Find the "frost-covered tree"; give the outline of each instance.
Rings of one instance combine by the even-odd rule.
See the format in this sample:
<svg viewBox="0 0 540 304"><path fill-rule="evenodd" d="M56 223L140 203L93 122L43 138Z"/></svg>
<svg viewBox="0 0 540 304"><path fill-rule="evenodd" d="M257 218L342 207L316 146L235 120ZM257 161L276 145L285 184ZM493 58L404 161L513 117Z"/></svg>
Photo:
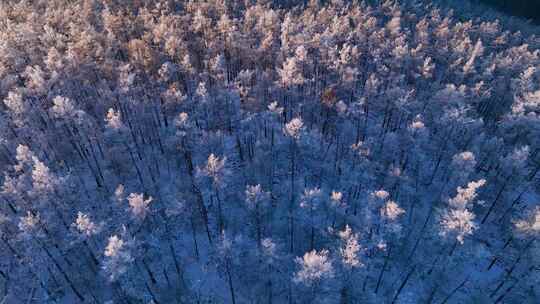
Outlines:
<svg viewBox="0 0 540 304"><path fill-rule="evenodd" d="M0 299L7 303L232 303L466 303L470 302L537 303L538 208L540 161L540 59L538 26L497 13L474 1L436 0L425 6L410 0L380 1L180 1L127 1L83 0L15 1L0 1Z"/></svg>
<svg viewBox="0 0 540 304"><path fill-rule="evenodd" d="M124 274L129 270L129 265L135 260L131 253L128 242L120 238L116 235L114 235L110 237L109 236L107 245L104 251L104 260L102 268L109 280L114 281Z"/></svg>
<svg viewBox="0 0 540 304"><path fill-rule="evenodd" d="M463 244L466 236L473 234L474 230L478 227L475 221L475 214L471 211L472 205L476 199L477 195L477 190L481 187L485 185L486 181L483 179L467 183L467 188L458 187L456 195L448 200L449 207L441 214L440 225L441 223L441 235L445 237L455 238L455 244L459 243Z"/></svg>
<svg viewBox="0 0 540 304"><path fill-rule="evenodd" d="M220 189L226 186L224 178L229 174L229 170L226 167L226 157L220 158L216 156L212 153L207 158L206 165L197 169L197 176L203 177L210 178L212 191L217 202L218 231L223 231L225 223L223 212L222 198L220 196Z"/></svg>
<svg viewBox="0 0 540 304"><path fill-rule="evenodd" d="M334 277L334 270L329 254L328 250L324 249L319 251L313 250L309 252L306 252L302 258L298 257L296 258L296 262L300 268L296 273L294 277L295 282L304 284L309 286L319 284L321 280Z"/></svg>
<svg viewBox="0 0 540 304"><path fill-rule="evenodd" d="M141 219L144 219L147 215L149 211L149 206L150 204L153 200L152 196L144 200L144 195L139 193L131 193L127 198L128 203L130 208L130 210L134 217Z"/></svg>
<svg viewBox="0 0 540 304"><path fill-rule="evenodd" d="M307 210L309 226L310 228L310 238L309 236L310 244L310 249L314 251L315 245L315 231L318 225L315 220L316 214L322 206L322 191L318 188L314 188L310 189L306 189L302 195L300 199L300 208Z"/></svg>
<svg viewBox="0 0 540 304"><path fill-rule="evenodd" d="M344 230L339 232L339 237L343 243L339 251L342 259L341 260L343 264L346 268L352 268L364 266L360 260L360 252L362 248L359 243L359 237L357 233L353 233L351 228L347 224Z"/></svg>
<svg viewBox="0 0 540 304"><path fill-rule="evenodd" d="M264 228L263 217L265 210L266 205L268 198L268 193L262 190L261 185L257 184L258 185L250 186L251 185L246 186L245 194L245 198L246 204L249 210L253 212L253 216L255 220L256 235L258 244L262 246L262 236Z"/></svg>

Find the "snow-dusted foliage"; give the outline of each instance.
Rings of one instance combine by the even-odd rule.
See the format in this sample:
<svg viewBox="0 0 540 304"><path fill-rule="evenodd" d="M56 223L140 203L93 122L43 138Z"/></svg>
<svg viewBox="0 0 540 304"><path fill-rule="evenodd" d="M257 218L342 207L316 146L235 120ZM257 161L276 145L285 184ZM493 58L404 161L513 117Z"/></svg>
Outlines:
<svg viewBox="0 0 540 304"><path fill-rule="evenodd" d="M540 28L487 10L470 0L271 1L267 0L195 1L157 0L0 0L0 256L0 303L303 303L540 303L540 242Z"/></svg>
<svg viewBox="0 0 540 304"><path fill-rule="evenodd" d="M358 234L352 232L351 228L347 224L345 229L339 232L339 236L343 243L343 244L339 251L342 258L342 263L347 267L351 268L358 267L363 265L359 259L361 247L359 244L359 238Z"/></svg>
<svg viewBox="0 0 540 304"><path fill-rule="evenodd" d="M298 139L301 135L302 129L303 131L304 124L301 118L293 118L291 121L286 124L283 130L285 134L291 137L291 138Z"/></svg>
<svg viewBox="0 0 540 304"><path fill-rule="evenodd" d="M131 193L127 198L128 203L132 213L135 217L144 219L149 211L149 206L153 199L154 198L150 197L146 199L144 199L143 194Z"/></svg>
<svg viewBox="0 0 540 304"><path fill-rule="evenodd" d="M318 252L315 250L305 253L302 258L298 257L296 258L296 262L300 268L296 273L294 279L295 282L302 283L308 285L317 284L321 280L328 278L332 278L334 275L334 269L332 263L330 259L328 250L323 249Z"/></svg>
<svg viewBox="0 0 540 304"><path fill-rule="evenodd" d="M92 221L87 214L81 213L83 212L78 212L77 217L73 225L77 230L79 233L86 237L89 237L99 233L100 229L99 225L93 222Z"/></svg>
<svg viewBox="0 0 540 304"><path fill-rule="evenodd" d="M130 265L134 260L125 241L120 238L116 235L108 237L108 242L105 248L104 255L104 262L102 266L103 270L111 281L115 281L122 275L128 271Z"/></svg>
<svg viewBox="0 0 540 304"><path fill-rule="evenodd" d="M521 219L516 221L515 224L515 228L520 232L526 234L532 235L536 234L536 235L540 234L540 207L536 207L530 214L527 219Z"/></svg>
<svg viewBox="0 0 540 304"><path fill-rule="evenodd" d="M456 195L448 200L448 209L443 212L441 216L441 235L445 237L452 234L459 243L463 244L465 236L473 234L474 230L478 228L477 224L474 221L476 217L472 210L472 204L475 200L477 196L477 189L485 185L486 181L482 179L480 180L471 182L467 184L467 188L458 187Z"/></svg>

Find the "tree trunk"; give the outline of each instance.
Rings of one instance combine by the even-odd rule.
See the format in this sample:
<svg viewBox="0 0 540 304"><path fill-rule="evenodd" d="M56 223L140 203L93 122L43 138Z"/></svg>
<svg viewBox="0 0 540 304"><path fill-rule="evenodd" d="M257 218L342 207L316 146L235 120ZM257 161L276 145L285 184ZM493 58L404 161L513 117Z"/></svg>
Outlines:
<svg viewBox="0 0 540 304"><path fill-rule="evenodd" d="M401 292L410 278L414 272L417 266L415 265L414 265L410 272L409 272L404 280L400 286L391 303L392 304L396 303L397 300Z"/></svg>
<svg viewBox="0 0 540 304"><path fill-rule="evenodd" d="M390 249L391 247L389 245L388 250L387 255L386 255L384 263L382 268L379 274L375 290L374 292L377 294L379 290L381 282L382 282L383 276L386 269L387 265L389 261L390 253Z"/></svg>
<svg viewBox="0 0 540 304"><path fill-rule="evenodd" d="M234 287L233 285L231 271L229 263L229 261L226 261L226 271L228 282L231 298L232 304L236 304L236 300Z"/></svg>

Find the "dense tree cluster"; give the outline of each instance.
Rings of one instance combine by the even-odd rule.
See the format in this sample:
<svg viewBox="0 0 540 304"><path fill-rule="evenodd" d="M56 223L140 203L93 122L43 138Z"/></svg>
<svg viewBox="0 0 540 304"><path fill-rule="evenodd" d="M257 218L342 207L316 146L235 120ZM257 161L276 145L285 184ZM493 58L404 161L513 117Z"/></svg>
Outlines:
<svg viewBox="0 0 540 304"><path fill-rule="evenodd" d="M76 0L0 0L0 186L0 303L523 303L540 302L540 63L540 39L532 26L522 32L507 29L505 22L484 18L466 19L450 10L416 1L317 1L285 6L270 1Z"/></svg>

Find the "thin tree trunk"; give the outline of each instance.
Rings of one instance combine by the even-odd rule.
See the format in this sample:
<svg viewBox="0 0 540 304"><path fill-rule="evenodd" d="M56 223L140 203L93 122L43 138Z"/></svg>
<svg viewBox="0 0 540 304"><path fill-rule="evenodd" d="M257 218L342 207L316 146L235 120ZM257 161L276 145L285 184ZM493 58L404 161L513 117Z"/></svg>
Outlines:
<svg viewBox="0 0 540 304"><path fill-rule="evenodd" d="M229 263L227 260L226 265L226 271L228 282L230 292L231 296L232 304L236 304L236 300L234 287L233 285L231 272Z"/></svg>
<svg viewBox="0 0 540 304"><path fill-rule="evenodd" d="M491 205L490 206L486 214L483 219L482 218L481 224L484 224L491 213L493 211L496 204L501 196L507 185L510 178L509 178L505 180L505 182L497 194L495 199Z"/></svg>
<svg viewBox="0 0 540 304"><path fill-rule="evenodd" d="M290 201L288 214L289 218L290 242L290 253L293 253L294 249L294 217L293 212L295 200L295 173L296 169L295 156L296 153L294 140L291 144L291 168L290 181L291 197Z"/></svg>
<svg viewBox="0 0 540 304"><path fill-rule="evenodd" d="M375 294L377 294L379 290L383 277L385 271L388 263L389 261L390 253L390 249L391 247L389 245L388 250L387 255L386 255L383 266L379 274L375 290Z"/></svg>
<svg viewBox="0 0 540 304"><path fill-rule="evenodd" d="M461 288L468 282L469 278L469 276L467 276L457 287L453 289L450 293L441 303L442 304L443 304L447 303L450 298Z"/></svg>
<svg viewBox="0 0 540 304"><path fill-rule="evenodd" d="M400 286L391 303L392 304L396 303L397 300L401 292L410 278L414 272L417 266L415 265L414 265L410 272L409 272L404 280Z"/></svg>
<svg viewBox="0 0 540 304"><path fill-rule="evenodd" d="M196 255L196 259L199 260L199 253L198 244L196 236L196 232L194 223L193 216L190 216L190 221L192 233L192 237L194 245L195 255Z"/></svg>
<svg viewBox="0 0 540 304"><path fill-rule="evenodd" d="M66 273L49 251L50 250L47 250L45 246L40 242L36 240L37 242L59 271L62 276L68 284L75 294L80 301L84 303L85 299L81 292L76 288L73 282Z"/></svg>

